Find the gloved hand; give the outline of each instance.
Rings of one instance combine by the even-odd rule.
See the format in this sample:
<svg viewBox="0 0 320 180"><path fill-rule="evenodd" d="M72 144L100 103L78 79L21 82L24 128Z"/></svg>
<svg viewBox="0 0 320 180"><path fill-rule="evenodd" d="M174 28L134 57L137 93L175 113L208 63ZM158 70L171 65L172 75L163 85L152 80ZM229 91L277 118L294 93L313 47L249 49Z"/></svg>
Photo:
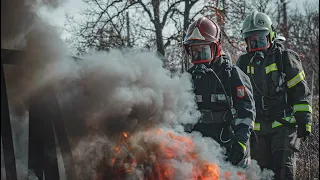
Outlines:
<svg viewBox="0 0 320 180"><path fill-rule="evenodd" d="M245 156L246 148L245 144L242 143L238 141L239 142L235 142L232 144L231 151L228 155L228 159L226 160L230 161L233 165L237 165L244 157Z"/></svg>
<svg viewBox="0 0 320 180"><path fill-rule="evenodd" d="M305 138L310 135L311 131L311 125L309 124L298 124L297 133L297 137L300 138Z"/></svg>

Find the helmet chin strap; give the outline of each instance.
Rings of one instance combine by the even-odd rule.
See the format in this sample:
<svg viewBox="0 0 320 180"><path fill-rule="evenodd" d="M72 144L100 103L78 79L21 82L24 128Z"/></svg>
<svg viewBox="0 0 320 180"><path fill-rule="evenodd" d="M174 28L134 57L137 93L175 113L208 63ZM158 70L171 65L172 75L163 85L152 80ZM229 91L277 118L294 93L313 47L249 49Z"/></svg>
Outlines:
<svg viewBox="0 0 320 180"><path fill-rule="evenodd" d="M220 42L216 44L216 48L215 52L216 52L214 56L214 57L210 63L211 64L216 62L221 58L219 58L221 55L221 46Z"/></svg>

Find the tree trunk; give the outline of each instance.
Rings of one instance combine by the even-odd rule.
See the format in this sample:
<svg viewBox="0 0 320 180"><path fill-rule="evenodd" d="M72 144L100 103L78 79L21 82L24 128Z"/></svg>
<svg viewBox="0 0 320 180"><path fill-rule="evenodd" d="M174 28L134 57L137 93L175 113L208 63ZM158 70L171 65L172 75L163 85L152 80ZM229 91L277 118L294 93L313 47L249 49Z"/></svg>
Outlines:
<svg viewBox="0 0 320 180"><path fill-rule="evenodd" d="M162 32L162 27L160 23L155 23L156 32L156 36L157 50L160 54L164 56L165 55L165 51L164 46Z"/></svg>
<svg viewBox="0 0 320 180"><path fill-rule="evenodd" d="M130 47L131 47L130 40L130 25L129 12L126 12L126 16L127 28L127 46Z"/></svg>
<svg viewBox="0 0 320 180"><path fill-rule="evenodd" d="M288 37L289 39L288 34L288 29L287 25L288 27L287 20L287 2L284 1L286 0L281 0L281 1L283 4L283 25L282 29L284 36L286 39L285 44L287 48L288 46Z"/></svg>
<svg viewBox="0 0 320 180"><path fill-rule="evenodd" d="M156 36L157 50L160 54L164 56L165 54L164 44L163 41L163 37L162 33L163 27L160 21L160 1L158 0L154 0L152 1L154 16L154 23L153 21L155 28L156 32Z"/></svg>
<svg viewBox="0 0 320 180"><path fill-rule="evenodd" d="M183 35L182 40L184 40L185 35L186 37L186 32L189 26L189 19L190 11L193 5L194 4L191 4L189 0L185 0L185 5L184 20L184 24ZM183 60L182 72L187 71L189 68L189 62L187 56L184 56L182 60Z"/></svg>

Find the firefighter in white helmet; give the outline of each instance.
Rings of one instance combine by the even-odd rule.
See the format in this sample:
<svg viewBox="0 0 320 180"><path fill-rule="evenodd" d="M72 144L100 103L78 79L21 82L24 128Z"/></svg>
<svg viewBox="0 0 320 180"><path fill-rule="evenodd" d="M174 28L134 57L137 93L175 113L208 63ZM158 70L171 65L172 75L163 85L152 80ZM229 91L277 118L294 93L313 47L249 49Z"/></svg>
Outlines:
<svg viewBox="0 0 320 180"><path fill-rule="evenodd" d="M303 68L297 53L284 47L279 41L285 41L285 38L276 35L272 26L272 22L268 15L259 11L254 11L244 19L242 30L242 35L247 45L247 52L239 57L237 64L250 78L253 88L257 117L255 123L254 129L258 137L258 143L251 143L251 154L253 159L257 160L258 164L263 168L273 169L275 176L275 180L294 180L295 151L299 151L299 138L304 138L310 135L311 129L311 118L312 108L310 103L311 95L305 76Z"/></svg>

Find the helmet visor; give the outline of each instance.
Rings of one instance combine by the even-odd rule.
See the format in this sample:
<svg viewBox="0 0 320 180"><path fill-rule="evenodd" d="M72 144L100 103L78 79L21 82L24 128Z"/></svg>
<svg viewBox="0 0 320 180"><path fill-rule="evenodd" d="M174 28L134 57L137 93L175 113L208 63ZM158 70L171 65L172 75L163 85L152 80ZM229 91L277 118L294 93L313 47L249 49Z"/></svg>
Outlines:
<svg viewBox="0 0 320 180"><path fill-rule="evenodd" d="M268 36L269 32L265 31L261 31L263 32L252 32L247 34L245 40L247 44L248 50L250 52L261 50L269 48L270 44L268 40Z"/></svg>
<svg viewBox="0 0 320 180"><path fill-rule="evenodd" d="M206 45L191 45L189 46L189 50L192 62L195 63L207 62L212 60L213 58L213 50L214 52L212 45L208 44L204 44Z"/></svg>

